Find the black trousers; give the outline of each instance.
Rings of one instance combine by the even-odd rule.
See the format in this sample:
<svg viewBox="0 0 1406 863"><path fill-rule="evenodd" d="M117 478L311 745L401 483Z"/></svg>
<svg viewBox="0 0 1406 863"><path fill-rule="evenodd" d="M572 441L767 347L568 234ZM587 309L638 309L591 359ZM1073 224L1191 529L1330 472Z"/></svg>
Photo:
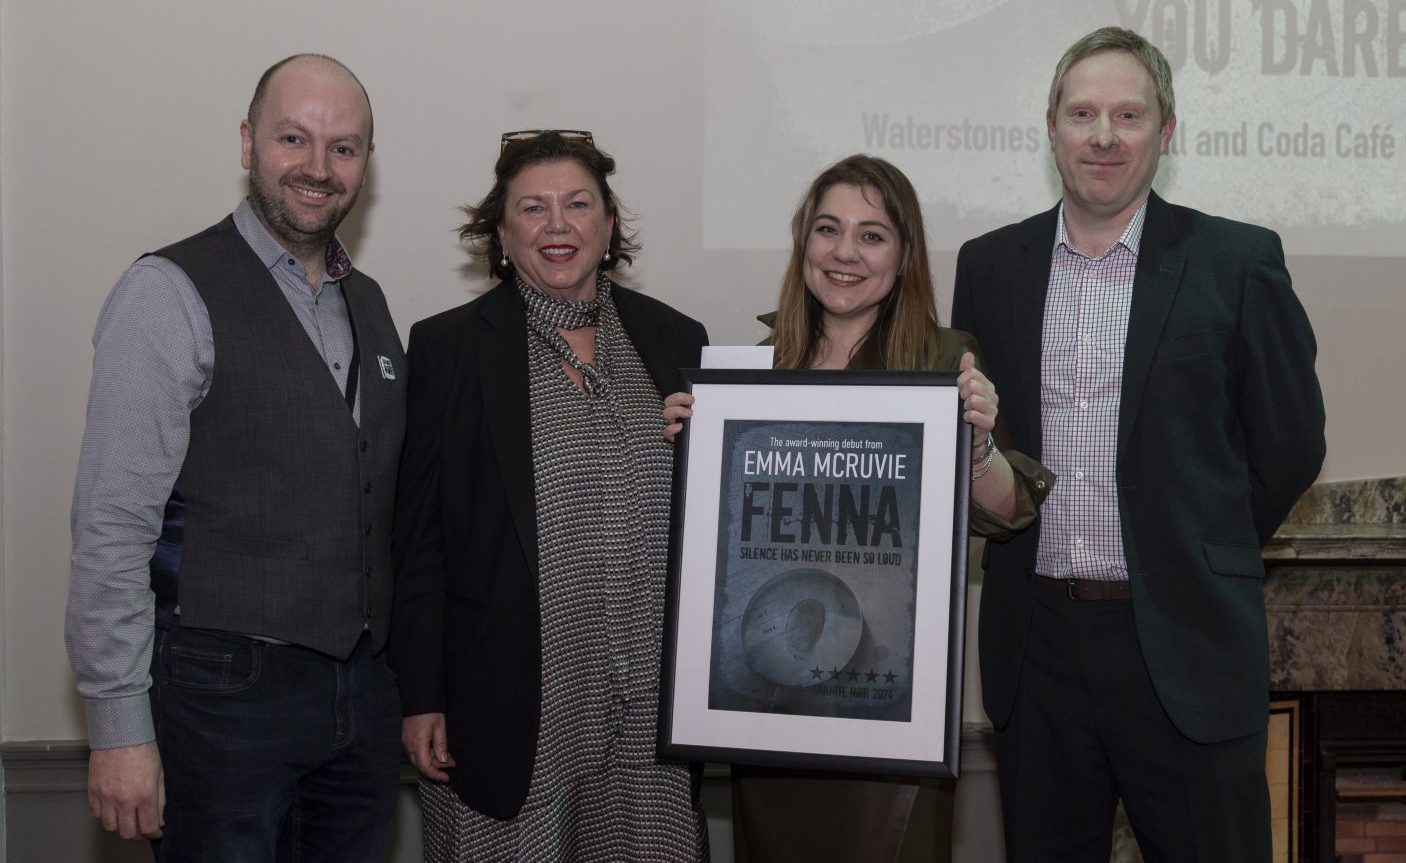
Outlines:
<svg viewBox="0 0 1406 863"><path fill-rule="evenodd" d="M1037 578L1035 604L1016 703L1009 723L995 735L1008 861L1020 863L1108 863L1116 803L1121 797L1146 863L1268 863L1271 858L1270 809L1265 771L1266 732L1213 744L1195 743L1180 733L1167 716L1153 688L1137 641L1131 601L1082 601L1070 599L1061 585Z"/></svg>

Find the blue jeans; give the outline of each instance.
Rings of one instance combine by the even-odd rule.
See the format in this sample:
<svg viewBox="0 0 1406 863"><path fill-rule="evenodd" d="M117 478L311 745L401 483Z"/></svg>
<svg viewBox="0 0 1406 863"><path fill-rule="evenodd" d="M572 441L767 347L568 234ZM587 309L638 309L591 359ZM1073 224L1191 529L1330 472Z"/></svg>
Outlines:
<svg viewBox="0 0 1406 863"><path fill-rule="evenodd" d="M373 657L367 635L345 663L297 646L270 644L238 635L179 627L158 629L153 659L151 696L166 790L163 837L152 844L158 863L277 861L385 861L399 784L401 718L395 681L382 657Z"/></svg>

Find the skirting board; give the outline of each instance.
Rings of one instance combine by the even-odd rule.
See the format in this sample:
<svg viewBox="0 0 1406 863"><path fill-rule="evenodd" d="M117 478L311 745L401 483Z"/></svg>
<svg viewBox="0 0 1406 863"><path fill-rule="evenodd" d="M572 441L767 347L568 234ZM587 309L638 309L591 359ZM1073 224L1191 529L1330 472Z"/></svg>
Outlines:
<svg viewBox="0 0 1406 863"><path fill-rule="evenodd" d="M5 863L149 863L151 856L145 843L126 842L104 832L88 812L86 802L87 745L82 740L8 742L0 745L0 767L3 771L6 800ZM953 828L953 863L996 863L1004 859L991 732L988 726L967 725L962 734L961 769ZM709 818L713 863L732 863L729 773L726 765L709 764L704 773L704 806ZM415 788L415 770L407 762L402 769L403 790L397 813L390 860L394 863L419 863L422 859L419 804Z"/></svg>

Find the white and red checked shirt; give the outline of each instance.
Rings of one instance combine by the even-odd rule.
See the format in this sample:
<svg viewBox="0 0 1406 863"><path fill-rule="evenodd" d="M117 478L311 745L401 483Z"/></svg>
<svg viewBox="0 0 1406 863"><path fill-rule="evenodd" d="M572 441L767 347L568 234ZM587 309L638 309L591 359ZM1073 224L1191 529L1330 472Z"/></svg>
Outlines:
<svg viewBox="0 0 1406 863"><path fill-rule="evenodd" d="M1043 320L1041 362L1042 462L1060 477L1042 507L1036 572L1049 577L1126 581L1128 574L1119 516L1116 465L1119 411L1124 354L1137 257L1146 208L1144 201L1114 245L1098 257L1090 257L1077 250L1070 241L1060 207Z"/></svg>

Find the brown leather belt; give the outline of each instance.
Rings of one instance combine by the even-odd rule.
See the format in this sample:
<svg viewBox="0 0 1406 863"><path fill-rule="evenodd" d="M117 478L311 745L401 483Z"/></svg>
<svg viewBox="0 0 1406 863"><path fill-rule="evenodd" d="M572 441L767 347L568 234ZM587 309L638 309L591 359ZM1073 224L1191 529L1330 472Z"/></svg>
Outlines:
<svg viewBox="0 0 1406 863"><path fill-rule="evenodd" d="M1131 592L1128 580L1108 581L1104 580L1052 578L1032 572L1037 583L1065 592L1069 599L1080 601L1100 601L1127 600L1131 598Z"/></svg>

